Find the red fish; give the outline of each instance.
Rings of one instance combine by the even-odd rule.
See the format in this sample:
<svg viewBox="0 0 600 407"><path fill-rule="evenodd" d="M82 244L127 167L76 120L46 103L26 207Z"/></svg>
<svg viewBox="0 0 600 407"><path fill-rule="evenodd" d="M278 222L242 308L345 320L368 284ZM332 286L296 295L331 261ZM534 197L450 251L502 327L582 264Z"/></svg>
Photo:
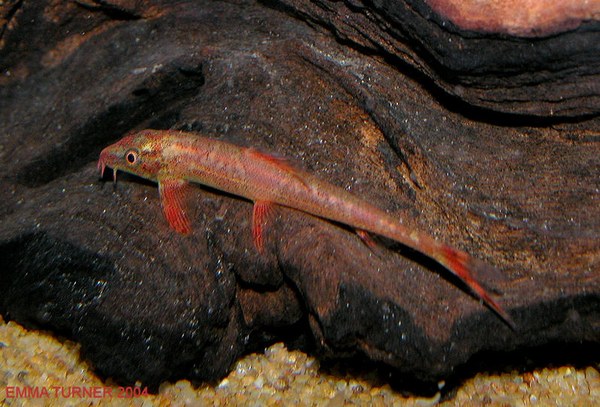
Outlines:
<svg viewBox="0 0 600 407"><path fill-rule="evenodd" d="M429 235L408 228L391 215L343 189L323 181L304 171L295 168L284 159L248 148L190 133L166 130L144 130L125 137L101 152L98 167L102 175L106 167L112 168L115 182L117 171L124 171L158 183L162 207L171 228L182 234L189 234L192 230L185 206L185 196L190 182L206 185L253 201L252 237L257 250L262 253L264 247L263 228L267 214L274 206L279 205L299 210L318 217L342 223L354 228L365 243L370 243L367 232L387 237L413 249L433 259L457 276L510 326L515 327L511 318L474 278L473 271L492 268L464 252L437 241Z"/></svg>

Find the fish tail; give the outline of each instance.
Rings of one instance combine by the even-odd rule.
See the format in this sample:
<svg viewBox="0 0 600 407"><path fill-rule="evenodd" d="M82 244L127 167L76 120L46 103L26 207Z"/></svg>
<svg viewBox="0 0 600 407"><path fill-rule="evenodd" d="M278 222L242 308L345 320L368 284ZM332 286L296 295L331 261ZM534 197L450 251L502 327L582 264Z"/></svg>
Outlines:
<svg viewBox="0 0 600 407"><path fill-rule="evenodd" d="M455 275L468 286L477 297L481 300L515 331L515 325L508 313L493 299L477 280L474 276L491 275L499 275L499 271L494 268L464 252L439 242L430 236L408 228L389 215L369 205L362 205L358 208L353 208L354 217L360 218L360 222L344 220L344 223L352 224L356 227L387 237L430 257Z"/></svg>
<svg viewBox="0 0 600 407"><path fill-rule="evenodd" d="M492 271L499 272L486 263L472 257L469 254L446 245L440 245L434 258L459 278L488 306L496 313L514 330L516 326L512 319L508 314L488 293L479 283L475 278L473 274L483 274Z"/></svg>

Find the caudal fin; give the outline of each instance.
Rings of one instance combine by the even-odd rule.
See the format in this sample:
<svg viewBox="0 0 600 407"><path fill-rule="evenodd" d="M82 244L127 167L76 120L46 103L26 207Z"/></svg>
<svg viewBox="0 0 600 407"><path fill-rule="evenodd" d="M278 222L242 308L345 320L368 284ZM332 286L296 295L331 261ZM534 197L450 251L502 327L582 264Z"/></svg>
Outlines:
<svg viewBox="0 0 600 407"><path fill-rule="evenodd" d="M481 261L473 258L466 253L445 245L440 247L440 257L438 261L470 287L473 292L487 305L495 312L514 330L516 329L515 323L505 310L495 301L479 283L472 274L488 273L492 267Z"/></svg>

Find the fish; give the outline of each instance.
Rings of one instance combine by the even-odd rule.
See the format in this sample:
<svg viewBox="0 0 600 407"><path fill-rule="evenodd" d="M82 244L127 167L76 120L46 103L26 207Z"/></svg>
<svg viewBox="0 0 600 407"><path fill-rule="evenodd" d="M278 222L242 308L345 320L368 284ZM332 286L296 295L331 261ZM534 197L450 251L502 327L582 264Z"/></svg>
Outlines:
<svg viewBox="0 0 600 407"><path fill-rule="evenodd" d="M183 235L188 235L193 232L188 214L186 197L191 183L204 185L252 201L253 205L251 228L253 243L260 254L264 252L264 226L272 210L279 205L290 208L324 219L343 224L355 229L359 237L370 247L374 244L369 234L379 235L395 241L434 260L457 277L484 303L514 330L515 325L508 313L495 301L474 276L474 272L498 272L495 268L461 250L438 241L427 234L404 226L402 221L347 190L327 182L299 168L286 159L251 147L246 147L193 133L174 130L161 130L147 129L131 133L101 151L97 167L103 179L106 166L113 169L113 180L116 184L118 171L126 172L157 183L162 209L170 228Z"/></svg>

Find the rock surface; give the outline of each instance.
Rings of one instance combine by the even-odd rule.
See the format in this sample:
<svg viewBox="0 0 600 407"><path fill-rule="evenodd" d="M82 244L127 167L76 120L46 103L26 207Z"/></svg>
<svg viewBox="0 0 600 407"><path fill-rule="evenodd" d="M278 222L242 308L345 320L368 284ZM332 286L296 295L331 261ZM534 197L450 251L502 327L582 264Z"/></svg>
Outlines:
<svg viewBox="0 0 600 407"><path fill-rule="evenodd" d="M558 33L581 26L584 22L596 19L600 16L600 1L592 1L566 0L558 2L550 0L426 0L433 10L446 18L463 29L510 34L517 36L534 37Z"/></svg>
<svg viewBox="0 0 600 407"><path fill-rule="evenodd" d="M465 31L421 2L316 2L285 0L281 3L229 2L91 1L5 2L0 11L4 22L0 30L0 187L0 314L25 324L48 328L77 340L98 371L123 382L155 384L178 377L205 380L224 375L239 355L282 338L328 357L368 357L421 380L436 382L478 353L511 352L552 343L600 342L600 156L599 23L583 22L576 29L534 39ZM362 196L412 225L473 254L502 270L504 275L480 276L519 325L513 332L442 269L386 240L372 253L349 229L282 208L269 226L264 257L254 252L250 232L251 203L212 190L194 189L194 234L187 238L173 234L162 218L156 185L122 175L116 187L98 177L95 162L101 149L131 130L143 128L178 128L249 145L290 157L303 167Z"/></svg>

